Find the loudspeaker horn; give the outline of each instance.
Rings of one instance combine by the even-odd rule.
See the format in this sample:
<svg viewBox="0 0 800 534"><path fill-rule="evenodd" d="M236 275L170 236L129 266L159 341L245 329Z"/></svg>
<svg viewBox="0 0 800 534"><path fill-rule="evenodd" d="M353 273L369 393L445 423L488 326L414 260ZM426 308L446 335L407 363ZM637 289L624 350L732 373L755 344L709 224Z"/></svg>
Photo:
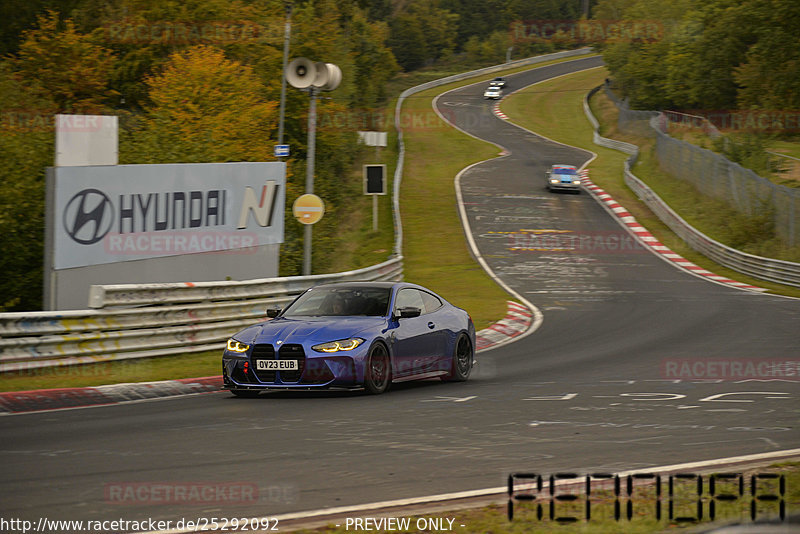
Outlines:
<svg viewBox="0 0 800 534"><path fill-rule="evenodd" d="M295 88L302 89L310 87L314 82L317 75L317 71L315 63L308 59L300 57L293 60L287 65L285 73L287 82Z"/></svg>
<svg viewBox="0 0 800 534"><path fill-rule="evenodd" d="M318 88L322 88L328 83L329 79L329 70L326 63L322 62L318 62L314 64L315 70L315 76L312 85Z"/></svg>
<svg viewBox="0 0 800 534"><path fill-rule="evenodd" d="M342 78L342 74L341 70L336 64L326 63L327 70L328 74L326 83L322 86L322 90L331 91L337 88L341 82Z"/></svg>

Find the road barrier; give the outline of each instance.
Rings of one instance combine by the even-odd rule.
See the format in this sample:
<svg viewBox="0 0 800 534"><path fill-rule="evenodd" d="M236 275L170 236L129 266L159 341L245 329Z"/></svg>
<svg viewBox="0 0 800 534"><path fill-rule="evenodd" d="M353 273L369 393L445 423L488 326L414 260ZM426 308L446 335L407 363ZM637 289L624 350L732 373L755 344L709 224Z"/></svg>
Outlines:
<svg viewBox="0 0 800 534"><path fill-rule="evenodd" d="M402 279L403 257L398 257L377 265L353 271L329 274L240 281L92 286L90 297L94 310L0 314L0 372L35 373L41 368L214 350L222 350L224 342L231 334L246 326L265 319L265 308L275 305L284 306L309 287L325 282L378 280L385 281Z"/></svg>
<svg viewBox="0 0 800 534"><path fill-rule="evenodd" d="M800 287L800 264L786 261L752 255L735 249L714 240L693 227L683 219L673 210L648 186L630 171L640 151L636 145L606 138L598 135L599 124L589 108L589 99L597 92L605 87L601 85L591 90L584 99L584 111L594 130L593 139L597 145L618 150L631 155L624 163L624 178L626 183L634 192L659 218L665 224L692 248L720 264L741 273L764 280L796 287ZM656 132L665 119L658 112L638 112L649 114L650 127Z"/></svg>

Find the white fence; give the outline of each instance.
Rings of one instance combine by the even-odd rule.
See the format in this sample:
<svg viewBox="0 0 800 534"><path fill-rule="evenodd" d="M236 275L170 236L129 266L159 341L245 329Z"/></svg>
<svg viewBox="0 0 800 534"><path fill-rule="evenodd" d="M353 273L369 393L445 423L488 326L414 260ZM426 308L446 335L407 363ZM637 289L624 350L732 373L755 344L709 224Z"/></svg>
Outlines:
<svg viewBox="0 0 800 534"><path fill-rule="evenodd" d="M404 147L399 120L403 100L411 94L448 83L536 63L587 54L588 48L525 59L432 81L404 91L398 101L396 111L399 153L394 179L393 206L395 221L395 244L393 258L383 263L358 270L332 274L239 281L91 286L88 311L0 313L0 372L23 372L43 368L222 349L225 339L239 329L265 318L265 308L272 305L284 305L308 287L325 282L356 280L401 280L403 275L402 232L399 205L399 190L403 167Z"/></svg>
<svg viewBox="0 0 800 534"><path fill-rule="evenodd" d="M589 92L584 100L584 110L587 117L594 127L594 142L599 145L621 151L632 155L625 161L624 174L626 183L647 206L674 232L692 248L724 266L753 277L800 288L800 264L791 262L751 255L727 246L712 239L690 225L677 214L651 189L630 171L638 155L638 146L602 137L597 131L599 124L590 109L588 102L592 95L604 87L600 86ZM658 115L651 117L651 127L655 130L662 120Z"/></svg>

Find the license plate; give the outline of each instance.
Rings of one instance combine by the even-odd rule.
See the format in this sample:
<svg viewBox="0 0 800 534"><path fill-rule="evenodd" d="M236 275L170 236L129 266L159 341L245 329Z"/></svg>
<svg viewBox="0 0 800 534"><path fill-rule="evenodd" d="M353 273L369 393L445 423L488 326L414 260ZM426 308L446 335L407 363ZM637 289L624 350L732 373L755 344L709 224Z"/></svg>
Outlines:
<svg viewBox="0 0 800 534"><path fill-rule="evenodd" d="M273 371L286 370L298 370L298 360L257 360L256 363L257 370Z"/></svg>

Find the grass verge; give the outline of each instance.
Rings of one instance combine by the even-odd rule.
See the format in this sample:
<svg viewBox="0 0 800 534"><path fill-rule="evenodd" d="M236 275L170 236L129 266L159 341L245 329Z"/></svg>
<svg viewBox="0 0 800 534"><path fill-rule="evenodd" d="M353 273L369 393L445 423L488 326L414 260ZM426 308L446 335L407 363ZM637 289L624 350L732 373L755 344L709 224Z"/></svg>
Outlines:
<svg viewBox="0 0 800 534"><path fill-rule="evenodd" d="M634 488L631 519L627 517L627 498L620 497L621 519L614 518L614 494L608 490L592 493L592 515L589 521L585 519L586 494L583 488L558 494L573 494L578 498L571 502L564 500L556 502L556 516L571 517L578 519L573 522L550 520L549 495L546 490L538 494L537 503L515 502L514 520L509 522L506 506L498 504L476 508L437 512L431 515L405 516L401 513L390 517L408 517L411 528L385 529L373 529L378 532L416 533L449 530L463 534L521 534L531 532L568 534L589 532L599 534L622 532L636 534L677 532L696 532L700 524L707 532L713 527L710 520L709 473L703 475L704 493L698 497L695 480L683 481L676 478L672 517L697 518L698 502L702 505L703 519L695 521L670 520L670 513L667 475L662 477L660 499L655 496L655 483ZM785 477L785 518L800 511L800 462L784 462L763 468L735 471L745 482L744 494L730 501L716 500L713 526L720 526L735 523L744 525L753 524L751 513L752 491L749 484L753 475L771 474ZM762 521L771 518L779 521L779 501L761 501L756 510L756 519ZM331 525L318 529L297 531L303 534L321 533L330 534L342 534L356 530L343 519L340 526ZM757 496L772 494L780 496L779 479L758 479ZM737 493L735 481L719 483L716 487L716 495ZM659 502L662 515L660 520L656 518L655 510ZM538 503L542 503L542 518L538 517L536 509ZM446 526L441 529L423 527L442 523ZM363 520L368 514L353 516ZM450 519L453 528L446 528Z"/></svg>
<svg viewBox="0 0 800 534"><path fill-rule="evenodd" d="M582 106L584 95L592 88L601 84L608 74L604 68L597 68L532 86L503 101L502 110L517 124L557 141L593 151L599 156L590 164L590 178L630 211L632 215L665 245L685 258L717 274L767 289L773 293L800 297L799 289L752 278L722 266L690 248L652 213L625 184L622 170L626 154L593 144L591 126L584 114ZM601 123L601 135L633 143L641 147L641 156L633 172L659 194L669 205L701 231L721 241L719 229L732 230L750 237L751 221L735 212L717 206L709 207L709 200L691 188L663 173L650 154L652 142L645 138L620 135L616 130L616 108L603 95L591 100L592 111ZM698 212L708 217L704 219L685 214L686 209L700 205ZM762 247L770 244L762 241Z"/></svg>

